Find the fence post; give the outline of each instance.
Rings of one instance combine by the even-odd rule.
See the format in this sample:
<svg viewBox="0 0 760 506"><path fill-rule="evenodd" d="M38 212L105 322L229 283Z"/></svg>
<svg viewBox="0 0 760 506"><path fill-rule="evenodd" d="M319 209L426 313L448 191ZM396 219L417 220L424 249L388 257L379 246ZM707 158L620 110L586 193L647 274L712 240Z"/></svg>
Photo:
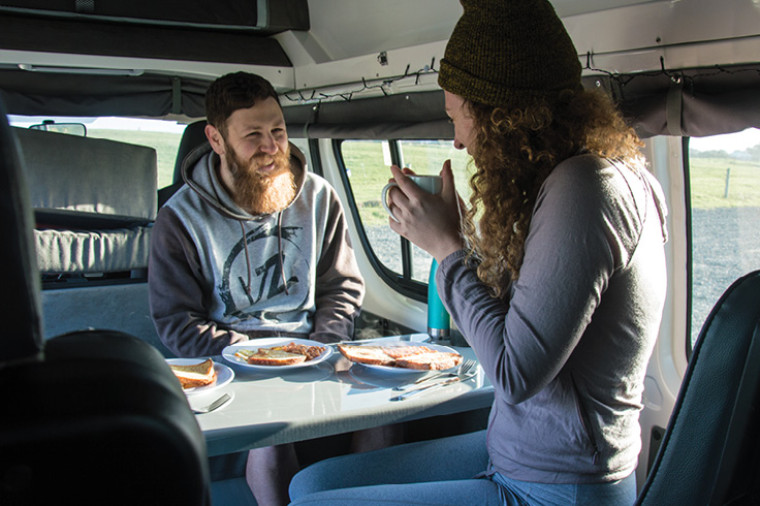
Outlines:
<svg viewBox="0 0 760 506"><path fill-rule="evenodd" d="M728 198L729 187L730 175L730 166L726 171L725 185L724 194L724 198Z"/></svg>

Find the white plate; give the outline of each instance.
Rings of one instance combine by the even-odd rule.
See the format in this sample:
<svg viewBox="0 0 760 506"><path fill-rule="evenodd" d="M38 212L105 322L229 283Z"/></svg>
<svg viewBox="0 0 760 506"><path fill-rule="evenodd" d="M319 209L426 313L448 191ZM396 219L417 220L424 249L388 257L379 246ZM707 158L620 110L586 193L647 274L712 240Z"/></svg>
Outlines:
<svg viewBox="0 0 760 506"><path fill-rule="evenodd" d="M406 346L423 346L436 351L446 352L460 354L454 349L446 346L429 343L418 343L407 341L384 341L377 343L365 343L362 345L371 346L391 346L395 347ZM432 371L425 369L415 369L391 366L367 364L356 362L354 363L361 366L375 371L395 374L402 373L406 374L415 373L426 373ZM456 368L451 368L451 370Z"/></svg>
<svg viewBox="0 0 760 506"><path fill-rule="evenodd" d="M332 355L333 349L323 343L305 339L274 337L276 338L257 338L246 342L233 344L223 349L222 354L224 359L234 364L251 369L262 371L274 371L287 370L313 366L322 362ZM298 364L277 366L250 364L244 359L236 356L234 353L242 349L255 350L261 348L267 348L277 346L285 345L291 342L308 346L319 346L325 348L321 355L313 359Z"/></svg>
<svg viewBox="0 0 760 506"><path fill-rule="evenodd" d="M228 366L214 362L214 367L217 374L217 379L216 383L207 386L184 389L183 390L187 395L205 393L217 389L231 382L235 376L234 371ZM165 360L171 365L191 365L203 362L206 358L171 358Z"/></svg>

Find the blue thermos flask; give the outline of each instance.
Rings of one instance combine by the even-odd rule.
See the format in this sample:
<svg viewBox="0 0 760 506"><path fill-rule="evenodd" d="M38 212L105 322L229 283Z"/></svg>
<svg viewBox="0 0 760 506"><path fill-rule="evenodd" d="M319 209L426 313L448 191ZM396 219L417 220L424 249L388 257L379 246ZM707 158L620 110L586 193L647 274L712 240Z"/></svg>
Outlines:
<svg viewBox="0 0 760 506"><path fill-rule="evenodd" d="M450 316L443 304L439 296L435 279L438 266L437 261L433 258L430 270L428 289L428 315L427 324L429 336L434 340L448 339L450 331Z"/></svg>

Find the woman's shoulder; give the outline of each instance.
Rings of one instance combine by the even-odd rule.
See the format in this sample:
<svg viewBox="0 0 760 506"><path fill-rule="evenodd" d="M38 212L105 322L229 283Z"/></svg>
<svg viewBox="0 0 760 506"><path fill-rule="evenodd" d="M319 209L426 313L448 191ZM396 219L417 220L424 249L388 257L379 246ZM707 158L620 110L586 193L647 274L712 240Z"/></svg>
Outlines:
<svg viewBox="0 0 760 506"><path fill-rule="evenodd" d="M555 195L562 194L571 199L585 195L586 197L597 189L601 188L604 177L604 173L610 166L609 162L599 156L588 154L581 154L567 159L559 163L549 174L543 184L539 193L539 198L543 195L550 194Z"/></svg>
<svg viewBox="0 0 760 506"><path fill-rule="evenodd" d="M609 245L618 266L626 264L631 251L635 248L643 225L643 217L640 210L645 208L646 189L635 181L641 177L636 166L591 155L578 155L559 164L546 180L539 195L534 214L535 227L551 223L554 230L562 230L564 234L598 238L600 242Z"/></svg>
<svg viewBox="0 0 760 506"><path fill-rule="evenodd" d="M628 161L612 160L592 154L581 154L569 158L559 163L547 178L545 184L546 190L557 189L568 191L575 190L584 195L589 196L596 191L606 194L610 192L616 193L616 189L629 191L633 180L640 179L639 173L642 169L636 162Z"/></svg>
<svg viewBox="0 0 760 506"><path fill-rule="evenodd" d="M600 173L606 169L610 168L613 164L608 159L589 153L584 153L573 156L560 162L550 174L548 178L570 178L568 177L583 179L599 177Z"/></svg>
<svg viewBox="0 0 760 506"><path fill-rule="evenodd" d="M628 215L637 221L638 208L647 192L641 182L641 169L635 163L612 160L589 154L582 154L568 159L559 164L546 179L539 193L537 206L562 212L572 209L573 216L583 216L584 220L606 216L605 220L628 221L623 215Z"/></svg>

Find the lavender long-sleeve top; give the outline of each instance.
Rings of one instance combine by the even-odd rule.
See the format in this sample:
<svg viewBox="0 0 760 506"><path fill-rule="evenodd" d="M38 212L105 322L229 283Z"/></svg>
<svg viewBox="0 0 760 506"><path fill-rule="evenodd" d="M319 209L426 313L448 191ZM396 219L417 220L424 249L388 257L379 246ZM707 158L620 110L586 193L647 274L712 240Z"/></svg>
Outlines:
<svg viewBox="0 0 760 506"><path fill-rule="evenodd" d="M542 186L533 213L518 281L510 285L508 303L491 298L471 267L464 262L464 251L454 253L442 261L437 275L438 291L457 325L474 350L496 391L486 435L492 470L518 480L552 483L591 483L622 479L634 471L641 446L639 418L646 367L657 337L666 291L666 269L664 253L666 211L659 184L643 167L637 170L590 155L580 155L558 164Z"/></svg>

